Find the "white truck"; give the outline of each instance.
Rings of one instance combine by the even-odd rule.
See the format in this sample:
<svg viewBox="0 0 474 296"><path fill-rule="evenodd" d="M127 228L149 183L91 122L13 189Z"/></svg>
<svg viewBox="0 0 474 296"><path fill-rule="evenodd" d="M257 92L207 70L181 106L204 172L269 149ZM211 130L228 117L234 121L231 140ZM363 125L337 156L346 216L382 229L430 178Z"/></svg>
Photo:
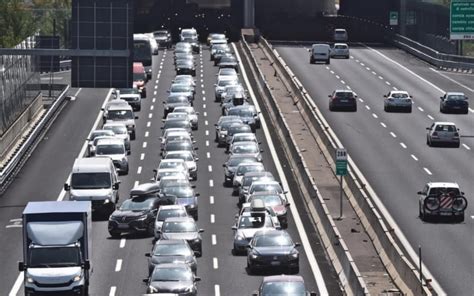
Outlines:
<svg viewBox="0 0 474 296"><path fill-rule="evenodd" d="M45 202L29 202L24 210L22 217L23 223L23 261L19 263L19 270L24 274L24 296L53 293L63 295L70 294L83 296L88 294L91 266L90 262L91 238L91 201L76 202L72 201L47 201Z"/></svg>

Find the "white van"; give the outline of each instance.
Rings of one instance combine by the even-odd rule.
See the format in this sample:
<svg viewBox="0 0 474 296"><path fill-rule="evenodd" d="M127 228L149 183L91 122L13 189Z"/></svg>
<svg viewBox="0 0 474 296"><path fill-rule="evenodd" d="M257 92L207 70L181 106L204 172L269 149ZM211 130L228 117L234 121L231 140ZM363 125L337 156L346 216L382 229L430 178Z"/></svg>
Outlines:
<svg viewBox="0 0 474 296"><path fill-rule="evenodd" d="M310 64L314 64L314 63L323 61L327 64L330 64L330 57L331 49L329 45L327 44L313 44L310 50Z"/></svg>
<svg viewBox="0 0 474 296"><path fill-rule="evenodd" d="M336 42L344 42L348 40L348 35L346 30L341 28L335 28L333 34L333 40Z"/></svg>
<svg viewBox="0 0 474 296"><path fill-rule="evenodd" d="M119 199L119 186L120 182L117 175L116 170L111 158L105 157L99 157L95 158L77 158L74 163L72 170L69 184L67 183L64 184L64 189L68 194L69 200L76 201L91 201L93 212L100 212L104 214L108 217L115 209Z"/></svg>

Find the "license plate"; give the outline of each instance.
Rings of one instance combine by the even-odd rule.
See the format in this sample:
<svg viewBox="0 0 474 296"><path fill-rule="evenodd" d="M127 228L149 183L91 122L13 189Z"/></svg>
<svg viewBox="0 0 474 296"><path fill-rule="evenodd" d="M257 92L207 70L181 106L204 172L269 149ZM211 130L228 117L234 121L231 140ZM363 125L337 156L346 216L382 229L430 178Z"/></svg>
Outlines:
<svg viewBox="0 0 474 296"><path fill-rule="evenodd" d="M118 224L118 228L121 229L128 229L129 227L129 225L127 224Z"/></svg>
<svg viewBox="0 0 474 296"><path fill-rule="evenodd" d="M345 103L349 102L347 101L349 100L340 100L340 102Z"/></svg>
<svg viewBox="0 0 474 296"><path fill-rule="evenodd" d="M280 265L280 262L278 261L272 261L271 264L272 266L276 266Z"/></svg>

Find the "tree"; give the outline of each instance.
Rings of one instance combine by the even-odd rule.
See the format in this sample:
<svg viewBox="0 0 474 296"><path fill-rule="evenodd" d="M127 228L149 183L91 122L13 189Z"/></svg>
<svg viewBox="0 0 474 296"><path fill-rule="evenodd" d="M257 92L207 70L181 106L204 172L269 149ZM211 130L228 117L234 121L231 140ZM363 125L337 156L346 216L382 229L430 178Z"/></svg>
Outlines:
<svg viewBox="0 0 474 296"><path fill-rule="evenodd" d="M28 8L24 1L20 0L0 0L0 47L7 48L13 47L29 36L33 34L35 30L35 21L31 11Z"/></svg>

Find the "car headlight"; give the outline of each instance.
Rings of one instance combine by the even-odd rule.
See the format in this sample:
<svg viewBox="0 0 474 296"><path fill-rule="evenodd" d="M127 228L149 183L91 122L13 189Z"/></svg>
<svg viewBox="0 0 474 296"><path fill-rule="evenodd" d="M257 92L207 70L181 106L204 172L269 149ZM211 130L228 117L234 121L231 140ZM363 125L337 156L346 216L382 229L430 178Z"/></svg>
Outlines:
<svg viewBox="0 0 474 296"><path fill-rule="evenodd" d="M27 276L26 279L27 282L30 283L34 283L34 279L29 276Z"/></svg>
<svg viewBox="0 0 474 296"><path fill-rule="evenodd" d="M289 254L290 258L298 258L299 254L300 253L296 250L294 250Z"/></svg>
<svg viewBox="0 0 474 296"><path fill-rule="evenodd" d="M148 288L148 292L146 293L158 293L159 292L157 288L151 286Z"/></svg>
<svg viewBox="0 0 474 296"><path fill-rule="evenodd" d="M257 254L253 252L250 254L251 259L257 259L258 258L258 254Z"/></svg>
<svg viewBox="0 0 474 296"><path fill-rule="evenodd" d="M244 236L239 234L237 235L236 235L235 239L239 241L244 240L245 240Z"/></svg>
<svg viewBox="0 0 474 296"><path fill-rule="evenodd" d="M137 220L143 220L147 219L148 215L146 214L143 215L138 217Z"/></svg>
<svg viewBox="0 0 474 296"><path fill-rule="evenodd" d="M187 292L192 292L193 287L191 286L189 286L185 288L184 291L184 292L189 293Z"/></svg>
<svg viewBox="0 0 474 296"><path fill-rule="evenodd" d="M193 209L197 207L197 204L190 204L186 206L188 207L186 208Z"/></svg>
<svg viewBox="0 0 474 296"><path fill-rule="evenodd" d="M82 275L78 275L74 277L73 280L75 282L81 281L82 279Z"/></svg>
<svg viewBox="0 0 474 296"><path fill-rule="evenodd" d="M128 127L126 128L130 129L134 129L135 126L132 124L130 124L126 126Z"/></svg>
<svg viewBox="0 0 474 296"><path fill-rule="evenodd" d="M104 204L107 204L111 202L112 201L108 198L107 197L104 201Z"/></svg>

